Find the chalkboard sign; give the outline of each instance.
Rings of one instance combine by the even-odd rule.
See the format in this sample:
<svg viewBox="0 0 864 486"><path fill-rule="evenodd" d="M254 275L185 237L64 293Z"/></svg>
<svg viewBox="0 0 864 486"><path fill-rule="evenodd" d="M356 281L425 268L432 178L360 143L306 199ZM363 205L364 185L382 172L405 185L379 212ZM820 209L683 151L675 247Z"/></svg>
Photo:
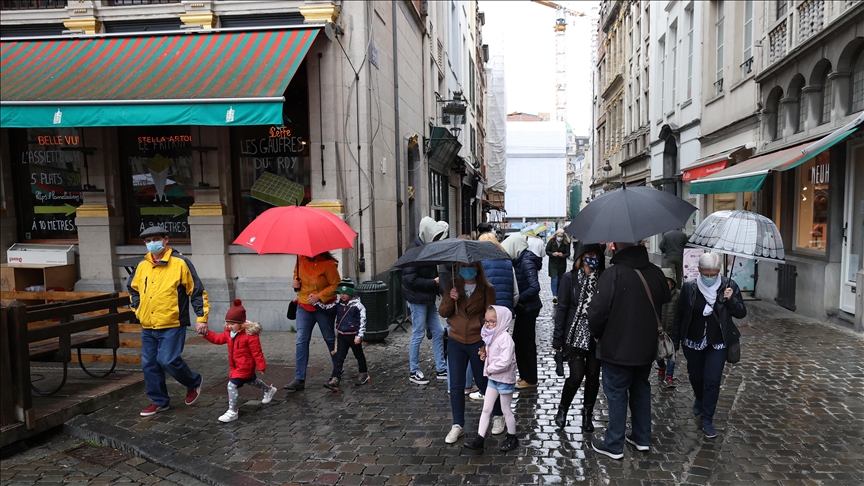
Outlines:
<svg viewBox="0 0 864 486"><path fill-rule="evenodd" d="M135 240L145 228L155 225L163 225L172 239L189 240L188 210L194 202L193 181L193 169L198 161L198 153L191 148L197 145L188 126L171 126L167 127L118 127L120 152L128 204L127 218L130 238Z"/></svg>
<svg viewBox="0 0 864 486"><path fill-rule="evenodd" d="M15 169L18 210L22 239L26 241L52 239L74 240L78 237L75 223L76 211L83 201L81 169L83 165L83 153L78 150L83 146L77 128L43 129L18 129L10 130L12 165Z"/></svg>

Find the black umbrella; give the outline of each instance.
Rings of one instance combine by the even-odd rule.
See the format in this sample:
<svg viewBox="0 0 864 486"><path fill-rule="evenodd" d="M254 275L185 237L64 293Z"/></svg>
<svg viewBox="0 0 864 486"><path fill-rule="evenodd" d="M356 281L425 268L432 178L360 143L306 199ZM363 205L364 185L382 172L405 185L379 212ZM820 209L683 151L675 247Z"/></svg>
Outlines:
<svg viewBox="0 0 864 486"><path fill-rule="evenodd" d="M687 221L697 208L678 197L666 192L643 186L617 190L600 196L579 212L564 232L584 243L622 242L636 242L653 235L684 227Z"/></svg>
<svg viewBox="0 0 864 486"><path fill-rule="evenodd" d="M470 240L454 239L448 239L430 243L422 246L409 249L395 262L394 267L401 268L411 266L456 263L471 263L486 260L509 260L510 256L505 252L501 250L493 243Z"/></svg>

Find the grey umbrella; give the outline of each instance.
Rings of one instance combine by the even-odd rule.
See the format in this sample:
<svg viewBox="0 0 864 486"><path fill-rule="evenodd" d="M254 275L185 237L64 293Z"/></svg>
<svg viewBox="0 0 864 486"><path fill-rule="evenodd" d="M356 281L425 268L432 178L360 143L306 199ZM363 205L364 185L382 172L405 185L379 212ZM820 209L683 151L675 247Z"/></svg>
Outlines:
<svg viewBox="0 0 864 486"><path fill-rule="evenodd" d="M456 263L472 263L487 260L509 260L510 256L492 243L471 240L453 239L433 242L422 246L409 249L395 262L394 267L401 268L411 266Z"/></svg>
<svg viewBox="0 0 864 486"><path fill-rule="evenodd" d="M625 188L601 195L580 211L567 227L565 232L583 243L628 242L636 242L653 235L684 227L687 221L697 208L678 197L666 192L647 187Z"/></svg>

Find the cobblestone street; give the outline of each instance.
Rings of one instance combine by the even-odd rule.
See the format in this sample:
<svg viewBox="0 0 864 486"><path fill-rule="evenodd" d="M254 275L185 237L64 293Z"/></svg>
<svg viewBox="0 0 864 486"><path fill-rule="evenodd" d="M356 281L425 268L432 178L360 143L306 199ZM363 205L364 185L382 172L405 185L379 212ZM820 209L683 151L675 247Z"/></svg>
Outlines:
<svg viewBox="0 0 864 486"><path fill-rule="evenodd" d="M738 323L742 333L742 361L727 367L715 422L719 435L715 440L704 439L698 420L691 415L692 397L683 360L676 368L679 386L669 390L652 381L653 436L649 453L626 446L624 460L616 462L591 451L588 439L602 435L607 420L605 398L601 392L595 412L596 432L583 435L578 425L580 397L570 411L570 424L562 434L552 424L563 380L555 375L550 347L553 309L545 268L543 296L546 304L537 324L541 377L537 390L518 393L514 403L520 447L506 455L496 449L503 436L494 436L482 457L461 456L463 439L451 446L443 441L451 422L445 381L434 380L426 387L408 382L408 332L392 331L384 344L366 346L372 383L360 388L350 384L357 367L351 356L346 362L346 385L338 394L321 387L329 376L329 360L322 339L313 337L307 390L290 395L280 388L293 376L294 333L264 333L262 340L269 367L266 379L281 389L272 403L261 406L259 390L241 389L241 419L225 425L216 420L226 409L227 351L189 333L185 355L192 368L204 375L206 392L192 408L182 405L183 389L168 379L174 401L170 410L145 419L137 415L149 402L144 394L121 401L88 417L161 444L172 455L191 458L188 471L175 472L128 455L107 469L74 457L72 449L90 444L62 435L2 461L3 485L126 482L145 484L202 484L193 478L198 461L226 468L269 484L568 484L862 484L864 476L864 338L842 329L801 318L774 305L747 301L749 317ZM466 432L470 436L476 432L481 402L468 401ZM424 340L422 371L434 376L430 342Z"/></svg>

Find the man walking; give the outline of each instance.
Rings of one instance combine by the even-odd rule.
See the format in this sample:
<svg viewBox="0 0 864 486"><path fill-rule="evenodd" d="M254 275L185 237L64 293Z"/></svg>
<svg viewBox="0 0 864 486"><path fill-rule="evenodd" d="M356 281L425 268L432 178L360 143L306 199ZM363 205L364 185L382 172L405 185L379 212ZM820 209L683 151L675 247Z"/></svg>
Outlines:
<svg viewBox="0 0 864 486"><path fill-rule="evenodd" d="M651 434L650 386L649 376L656 354L658 334L657 313L670 298L670 291L663 272L649 261L646 247L631 243L616 242L617 253L611 260L612 266L598 278L596 293L588 306L587 315L591 334L597 341L598 356L601 361L602 381L609 408L609 422L604 439L592 439L592 450L615 459L622 459L625 440L640 451L648 451ZM625 437L628 402L631 415L632 433Z"/></svg>
<svg viewBox="0 0 864 486"><path fill-rule="evenodd" d="M140 233L148 252L128 280L127 287L131 297L131 304L142 327L141 354L146 393L153 403L140 412L140 416L150 416L168 409L170 400L165 379L165 371L187 389L185 405L193 405L200 395L202 380L201 375L191 370L181 356L185 344L186 328L190 325L189 310L190 302L197 317L196 332L206 332L209 309L208 296L191 262L183 255L169 247L167 232L163 226L153 226Z"/></svg>
<svg viewBox="0 0 864 486"><path fill-rule="evenodd" d="M662 238L659 247L666 261L666 266L674 269L675 273L676 286L679 290L682 286L683 270L683 251L689 239L685 233L680 229L676 229L665 233Z"/></svg>
<svg viewBox="0 0 864 486"><path fill-rule="evenodd" d="M447 380L447 366L444 358L443 327L440 322L435 304L439 289L439 280L435 264L432 265L411 266L403 269L402 280L403 293L411 311L412 323L412 335L409 348L409 362L410 370L409 381L421 385L429 384L428 380L420 369L419 350L427 329L431 330L436 367L437 379ZM419 235L409 244L409 248L417 247L441 239L446 231L431 217L424 217L419 224Z"/></svg>

